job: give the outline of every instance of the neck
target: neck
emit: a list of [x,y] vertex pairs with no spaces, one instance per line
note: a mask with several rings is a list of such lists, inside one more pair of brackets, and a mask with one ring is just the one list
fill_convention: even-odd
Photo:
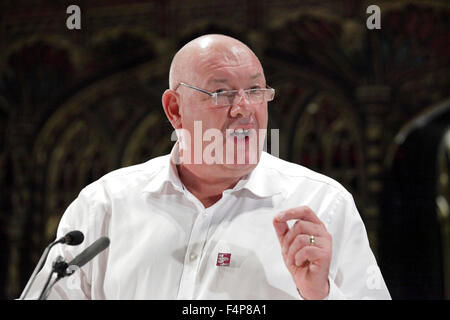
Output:
[[237,184],[241,177],[223,178],[220,179],[212,177],[206,177],[197,175],[188,165],[179,164],[177,167],[178,174],[185,187],[203,204],[205,208],[209,207],[221,199],[223,191],[232,188]]

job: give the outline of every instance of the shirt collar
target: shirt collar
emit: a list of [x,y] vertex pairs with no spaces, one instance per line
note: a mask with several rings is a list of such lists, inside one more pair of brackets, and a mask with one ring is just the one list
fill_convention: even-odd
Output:
[[147,192],[151,193],[160,191],[166,183],[170,183],[178,191],[183,192],[183,185],[178,175],[176,164],[179,157],[178,140],[173,147],[169,156],[164,156],[163,162],[160,169],[142,191]]
[[263,151],[261,155],[260,159],[257,165],[251,173],[241,179],[231,192],[235,192],[244,189],[248,190],[258,197],[269,197],[286,191],[284,186],[280,183],[280,177],[277,176],[277,172],[267,165],[270,156],[265,152]]
[[[258,197],[268,197],[285,192],[285,187],[280,184],[280,180],[275,171],[266,165],[270,157],[267,153],[263,151],[259,162],[255,168],[247,175],[242,178],[241,179],[230,192],[234,193],[244,189],[248,190]],[[143,190],[145,192],[157,192],[161,190],[166,183],[170,183],[178,191],[183,192],[184,187],[179,177],[176,165],[179,155],[178,142],[177,140],[171,151],[170,155],[165,156],[161,168]]]

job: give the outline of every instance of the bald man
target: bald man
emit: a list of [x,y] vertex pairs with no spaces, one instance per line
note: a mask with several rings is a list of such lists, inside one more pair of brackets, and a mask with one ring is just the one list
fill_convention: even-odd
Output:
[[275,93],[267,84],[261,63],[252,51],[240,41],[223,35],[206,35],[191,41],[178,51],[171,64],[168,89],[162,95],[163,108],[178,137],[171,154],[153,159],[145,163],[111,172],[83,189],[64,214],[58,228],[58,238],[72,230],[81,230],[85,235],[84,244],[72,247],[61,245],[52,250],[46,264],[33,284],[27,298],[38,298],[52,268],[52,262],[60,255],[68,262],[102,235],[111,238],[111,246],[69,277],[64,278],[43,294],[50,299],[391,299],[370,247],[364,226],[351,195],[336,181],[298,165],[286,162],[262,151],[268,120],[267,108]]

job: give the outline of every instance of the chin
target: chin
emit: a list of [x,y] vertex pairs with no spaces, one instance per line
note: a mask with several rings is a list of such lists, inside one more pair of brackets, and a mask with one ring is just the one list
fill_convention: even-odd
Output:
[[224,164],[223,166],[227,169],[231,171],[239,171],[243,173],[244,174],[246,174],[252,171],[257,165],[257,163],[255,164],[243,163],[245,164]]

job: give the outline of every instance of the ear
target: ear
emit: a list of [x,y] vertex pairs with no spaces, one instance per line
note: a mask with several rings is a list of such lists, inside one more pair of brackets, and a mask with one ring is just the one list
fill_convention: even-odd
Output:
[[174,90],[168,89],[162,94],[162,104],[165,112],[168,119],[171,123],[174,129],[178,129],[182,128],[181,117],[181,113],[179,103],[179,96]]

